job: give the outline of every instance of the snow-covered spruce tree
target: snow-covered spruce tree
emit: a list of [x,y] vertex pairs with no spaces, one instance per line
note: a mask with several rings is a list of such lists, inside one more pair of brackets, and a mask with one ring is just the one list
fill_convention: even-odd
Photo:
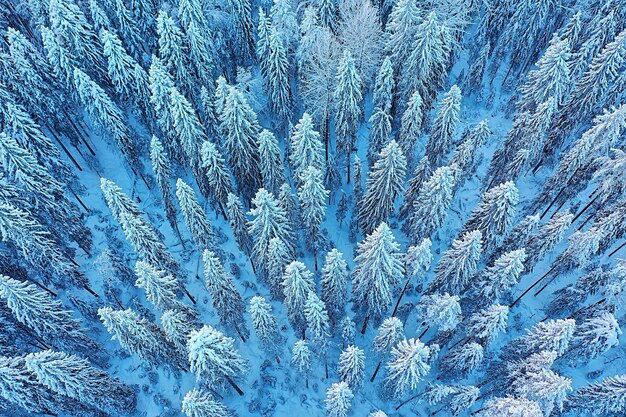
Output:
[[430,237],[442,226],[453,198],[454,182],[456,166],[451,167],[445,166],[436,169],[427,181],[423,182],[416,197],[414,199],[410,217],[408,221],[410,234],[413,243],[418,243],[422,238]]
[[468,342],[460,345],[450,350],[450,351],[441,361],[439,368],[441,373],[446,376],[460,375],[461,377],[465,377],[480,366],[482,364],[484,356],[484,351],[483,346],[475,342]]
[[426,153],[431,161],[437,166],[442,164],[450,150],[452,144],[459,120],[460,107],[462,97],[460,89],[455,84],[444,96],[441,102],[430,133],[429,140],[426,147]]
[[104,326],[111,335],[113,339],[117,340],[122,347],[131,354],[136,354],[142,359],[156,366],[168,363],[176,367],[185,368],[184,359],[176,352],[176,348],[168,341],[160,328],[155,324],[140,316],[134,311],[130,309],[122,310],[114,310],[109,307],[103,307],[98,310],[98,314]]
[[261,129],[256,115],[243,94],[234,88],[229,88],[229,92],[226,98],[223,111],[219,114],[220,124],[220,130],[223,136],[228,162],[233,174],[239,190],[247,200],[251,199],[258,188],[260,184],[259,156],[256,138]]
[[354,343],[355,338],[356,334],[356,325],[350,316],[346,315],[340,322],[338,327],[339,327],[341,335],[342,347],[348,346]]
[[240,51],[241,59],[242,61],[246,62],[254,56],[255,45],[253,31],[254,30],[252,12],[251,0],[231,0],[228,2],[228,6],[235,19],[235,26],[236,48]]
[[243,316],[245,305],[243,299],[235,287],[232,275],[225,270],[223,264],[214,252],[205,249],[203,253],[204,271],[204,283],[207,290],[211,295],[213,305],[220,319],[220,323],[224,325],[232,326],[245,343],[247,333]]
[[567,392],[572,390],[571,383],[573,382],[568,378],[564,377],[550,370],[543,370],[540,372],[527,373],[516,379],[510,389],[519,396],[532,400],[538,403],[544,415],[550,416],[555,408],[559,412],[563,412],[563,404],[567,396]]
[[151,148],[150,155],[153,169],[158,187],[162,198],[166,217],[172,229],[179,237],[182,243],[182,238],[178,227],[176,210],[174,202],[172,189],[170,181],[171,175],[171,166],[169,158],[164,148],[162,143],[157,136],[153,135],[151,141]]
[[121,41],[117,35],[106,30],[102,30],[99,35],[103,46],[104,55],[107,60],[107,69],[108,75],[112,82],[116,92],[139,106],[141,110],[148,113],[143,113],[147,116],[152,114],[149,99],[150,93],[148,81],[148,75],[144,69],[127,53]]
[[469,317],[466,327],[466,333],[470,336],[480,341],[485,346],[496,338],[501,333],[505,333],[508,318],[509,308],[498,304],[494,304],[476,313]]
[[595,358],[604,353],[613,347],[619,344],[619,336],[623,333],[613,313],[605,312],[580,323],[576,328],[572,340],[568,349],[567,356],[571,358],[575,361],[586,361]]
[[374,372],[369,382],[373,382],[377,375],[383,362],[390,351],[400,340],[404,339],[404,324],[396,317],[391,317],[385,319],[381,324],[378,329],[372,343],[372,350],[380,356],[380,359]]
[[[2,356],[0,359],[0,395],[7,405],[23,409],[31,413],[47,413],[52,414],[56,407],[53,394],[48,391],[44,386],[39,383],[35,375],[26,368],[25,362],[23,357],[17,357],[13,358]],[[18,410],[8,410],[18,412]]]
[[575,410],[586,415],[618,415],[626,410],[626,375],[618,375],[620,376],[609,377],[600,382],[594,383],[580,389],[568,398],[566,407],[570,410]]
[[248,366],[247,361],[242,358],[234,346],[234,340],[210,326],[205,325],[198,331],[192,331],[189,337],[187,345],[189,353],[188,357],[191,371],[195,374],[197,379],[206,383],[207,386],[214,389],[223,386],[225,381],[229,384],[242,396],[244,392],[238,387],[235,381],[243,376]]
[[323,145],[321,142],[319,133],[314,130],[313,120],[308,113],[304,113],[302,117],[295,126],[290,139],[290,154],[289,156],[291,165],[294,171],[294,175],[297,184],[301,184],[301,178],[305,170],[311,167],[316,168],[323,172],[325,168],[323,151]]
[[250,299],[249,306],[249,311],[251,318],[252,326],[259,340],[262,347],[268,352],[276,356],[277,363],[280,361],[279,354],[282,350],[281,345],[283,338],[280,333],[276,319],[272,312],[271,306],[262,296],[255,296]]
[[287,246],[289,253],[293,253],[293,248],[291,247],[292,237],[292,233],[286,211],[280,206],[278,202],[271,193],[264,189],[259,189],[252,201],[252,207],[249,214],[254,218],[248,222],[248,232],[254,242],[252,250],[252,255],[262,272],[268,274],[268,250],[270,242],[272,238],[278,238]]
[[187,348],[187,340],[190,332],[196,328],[196,318],[191,315],[187,309],[181,310],[166,310],[161,316],[160,321],[167,340],[173,344],[176,348],[178,353],[184,357],[186,357],[188,353]]
[[182,31],[171,16],[165,10],[159,10],[156,22],[158,41],[158,55],[167,70],[174,78],[179,88],[181,88],[189,93],[192,82],[189,66],[190,60],[184,48],[184,35]]
[[[422,20],[422,13],[415,0],[400,0],[393,4],[393,8],[389,16],[386,26],[385,50],[393,63],[405,63],[411,54],[413,43],[417,32],[417,28]],[[398,67],[395,71],[398,72]]]
[[171,89],[175,86],[173,78],[168,72],[161,59],[152,54],[150,67],[148,72],[150,92],[150,101],[153,107],[157,125],[166,138],[172,138],[172,141],[166,140],[164,144],[172,157],[180,162],[182,159],[181,150],[176,144],[174,138],[176,133],[171,108],[171,100],[170,95]]
[[338,368],[338,374],[341,380],[347,383],[353,391],[358,389],[363,384],[365,365],[365,354],[363,350],[356,346],[351,345],[342,351],[339,357]]
[[401,117],[401,126],[398,138],[398,142],[407,160],[407,166],[412,167],[415,156],[415,146],[422,133],[422,126],[424,118],[423,109],[423,103],[419,92],[415,91],[411,96]]
[[293,260],[293,256],[290,252],[287,246],[280,238],[275,237],[270,240],[267,251],[267,280],[272,298],[280,300],[284,298],[282,279],[286,268]]
[[292,348],[292,353],[291,362],[295,367],[300,374],[305,378],[305,384],[308,389],[308,377],[310,373],[312,366],[312,354],[307,342],[304,338],[295,342]]
[[24,359],[27,369],[36,375],[38,381],[58,395],[64,395],[86,404],[94,406],[105,412],[113,411],[121,415],[135,412],[136,406],[136,394],[131,388],[125,385],[118,380],[111,377],[105,372],[90,365],[88,361],[75,355],[49,350],[28,354]]
[[536,68],[528,73],[525,83],[520,88],[521,98],[517,105],[520,111],[533,111],[539,105],[551,97],[556,100],[556,105],[559,106],[563,104],[565,98],[571,87],[570,67],[571,47],[569,40],[557,37],[553,37],[549,46],[536,64]]
[[370,234],[377,226],[383,222],[389,222],[389,217],[393,214],[396,197],[404,192],[403,185],[406,173],[406,160],[402,151],[396,142],[393,139],[388,145],[383,148],[378,159],[374,165],[366,184],[366,192],[363,198],[359,203],[359,222],[364,234]]
[[126,158],[130,166],[138,176],[142,172],[136,145],[130,137],[124,116],[121,110],[111,99],[104,90],[85,73],[78,68],[75,68],[73,74],[73,81],[79,100],[84,107],[89,116],[97,126],[109,132],[114,141]]
[[392,301],[392,291],[402,278],[404,272],[399,247],[391,230],[386,223],[381,223],[376,229],[361,242],[357,245],[357,255],[354,260],[356,265],[352,278],[352,291],[354,300],[358,300],[358,306],[365,314],[365,319],[362,330],[364,334],[368,320],[380,318],[385,312]]
[[[413,170],[412,177],[409,179],[406,190],[404,194],[404,200],[399,211],[399,219],[404,220],[411,214],[414,203],[418,196],[423,183],[429,180],[433,173],[433,168],[427,156],[424,156]],[[409,222],[405,222],[403,226],[403,230],[408,230]],[[410,166],[407,159],[407,167]]]
[[526,248],[527,257],[525,265],[525,271],[531,272],[535,265],[562,240],[574,217],[569,211],[563,211],[556,214],[535,233],[530,236],[527,241]]
[[508,347],[511,352],[514,352],[515,357],[522,357],[543,351],[554,351],[559,355],[565,353],[573,337],[576,326],[575,320],[571,319],[560,319],[558,320],[548,320],[539,323],[532,327],[526,334],[511,342]]
[[272,27],[270,30],[269,41],[266,52],[263,58],[266,62],[260,65],[264,73],[263,75],[265,87],[269,100],[272,111],[277,117],[281,124],[287,124],[291,111],[290,71],[286,48],[276,28]]
[[174,131],[174,135],[177,140],[177,144],[180,148],[179,154],[184,158],[184,165],[191,167],[197,182],[199,186],[205,195],[207,194],[206,190],[205,182],[200,169],[201,161],[200,149],[202,145],[207,139],[206,135],[203,129],[201,121],[191,103],[175,86],[170,89],[170,105],[169,110],[172,115]]
[[392,394],[394,398],[399,399],[416,388],[419,382],[430,372],[431,352],[431,348],[425,345],[418,339],[411,338],[400,341],[391,351],[391,358],[386,366],[387,372],[385,379],[385,387]]
[[271,18],[271,26],[276,29],[285,45],[288,50],[293,50],[297,41],[298,29],[296,12],[292,8],[292,3],[285,0],[273,0],[270,12]]
[[497,301],[512,288],[517,284],[521,275],[524,270],[524,263],[526,259],[526,254],[525,249],[520,249],[505,253],[495,260],[494,263],[478,275],[473,286],[473,290],[483,301]]
[[191,233],[192,239],[197,246],[199,250],[211,249],[214,247],[215,233],[202,207],[199,202],[193,189],[180,178],[176,181],[176,193],[181,211],[187,227]]
[[243,205],[239,197],[232,193],[229,193],[227,197],[226,210],[227,208],[227,216],[235,239],[239,247],[246,255],[251,256],[253,244],[251,236],[248,234],[247,223],[247,219],[244,213]]
[[46,53],[46,57],[52,68],[54,75],[62,82],[64,86],[68,86],[72,85],[73,70],[77,65],[77,59],[68,50],[65,46],[61,44],[51,29],[41,25],[41,35],[43,47]]
[[487,142],[487,139],[493,134],[489,128],[487,120],[483,120],[473,127],[463,136],[462,141],[455,150],[450,160],[450,165],[456,165],[458,169],[456,177],[456,187],[458,188],[469,177],[475,173],[477,166],[479,154],[478,149]]
[[362,114],[361,104],[362,98],[362,80],[357,71],[354,59],[350,51],[346,48],[337,68],[336,85],[333,99],[335,110],[335,127],[337,139],[337,149],[340,154],[345,156],[348,162],[347,167],[347,182],[350,183],[350,163],[352,150],[356,142],[356,134],[357,124]]
[[58,343],[62,346],[67,345],[71,346],[82,343],[86,336],[80,328],[80,322],[73,317],[71,311],[66,310],[59,300],[54,299],[49,293],[32,284],[0,275],[0,298],[16,318],[18,322],[33,330],[37,336],[49,342]]
[[506,236],[503,243],[495,250],[491,257],[492,261],[497,256],[501,256],[503,253],[512,251],[512,250],[524,248],[526,245],[530,236],[536,232],[536,228],[540,221],[540,215],[527,215],[516,224]]
[[313,275],[302,262],[297,261],[293,261],[286,267],[283,279],[283,291],[285,298],[284,302],[287,309],[287,314],[290,321],[296,332],[304,333],[307,323],[305,312],[305,307],[309,294],[315,290],[315,283],[313,280]]
[[383,146],[389,141],[392,129],[392,118],[387,109],[375,108],[369,119],[370,129],[370,136],[368,144],[368,150],[367,154],[368,160],[372,165],[376,161]]
[[423,332],[422,335],[431,328],[436,328],[440,331],[454,330],[462,320],[461,309],[458,296],[450,295],[447,292],[442,294],[436,294],[426,295],[421,298],[417,307],[420,313],[422,320],[422,324],[427,326]]
[[177,294],[179,291],[179,284],[173,276],[165,271],[156,268],[144,261],[140,261],[135,264],[135,273],[138,277],[135,285],[145,291],[146,297],[157,309],[163,312],[169,309],[176,309],[180,307],[181,303],[178,299]]
[[[314,291],[309,291],[304,307],[304,314],[306,321],[306,328],[310,334],[310,338],[317,347],[320,355],[326,356],[328,345],[328,340],[330,336],[330,325],[326,307],[323,302],[315,293]],[[325,366],[327,367],[326,358],[325,360]]]
[[330,154],[326,162],[324,181],[325,187],[329,190],[329,194],[328,198],[329,204],[333,203],[335,200],[335,195],[337,191],[342,191],[342,181],[337,162],[334,155]]
[[[402,63],[399,80],[400,95],[406,102],[414,91],[418,91],[424,103],[424,114],[429,111],[437,94],[444,86],[444,81],[447,74],[447,67],[450,55],[450,51],[444,40],[441,22],[436,11],[432,11],[425,18],[421,19],[415,29],[415,34],[411,39],[407,39],[408,44],[401,48],[409,53],[403,61],[396,61]],[[447,143],[442,143],[433,148],[440,152]],[[454,95],[458,94],[460,103],[460,90],[456,89]],[[434,154],[432,160],[437,160]]]
[[343,254],[334,248],[327,253],[322,271],[321,282],[321,298],[326,305],[331,323],[336,324],[345,314],[345,306],[347,302],[347,285],[349,278],[349,273],[346,261]]
[[[429,238],[424,238],[421,243],[409,247],[404,257],[404,262],[407,278],[396,303],[392,315],[393,317],[397,312],[403,297],[410,283],[413,278],[418,278],[422,281],[425,274],[430,268],[432,261],[432,250],[431,252],[432,243]],[[418,286],[421,287],[422,283],[421,281]]]
[[454,295],[460,295],[465,291],[470,281],[476,272],[478,262],[482,253],[482,233],[477,230],[464,233],[460,239],[453,241],[451,247],[444,253],[435,269],[436,276],[429,286],[429,292],[433,291],[448,292]]
[[69,284],[82,286],[88,289],[88,283],[85,277],[73,266],[71,262],[41,224],[32,218],[29,212],[9,204],[0,203],[0,234],[3,242],[9,242],[16,247],[25,260],[34,267],[46,273],[45,281],[52,282],[61,287],[65,287]]
[[487,401],[482,409],[476,416],[481,417],[543,417],[543,414],[538,404],[534,401],[521,397],[507,397],[501,398],[497,397]]
[[326,413],[328,417],[346,417],[351,407],[351,403],[354,395],[347,383],[342,381],[342,382],[332,384],[327,391],[327,397],[325,401],[326,405]]
[[223,215],[226,217],[226,207],[229,194],[233,193],[234,189],[226,163],[224,159],[214,143],[206,141],[202,144],[201,151],[201,164],[205,171],[204,174],[207,180],[207,184],[209,188],[209,194],[219,205]]
[[185,394],[182,403],[182,410],[187,417],[231,417],[233,414],[227,407],[220,402],[214,399],[213,394],[195,388]]
[[482,86],[484,74],[488,64],[491,52],[491,43],[487,40],[485,44],[481,48],[478,54],[469,67],[468,72],[463,85],[463,90],[470,94],[474,92],[478,92],[478,97],[482,96],[481,86]]
[[394,75],[392,63],[389,56],[385,56],[376,76],[372,96],[373,94],[372,102],[374,108],[378,108],[386,111],[390,111],[393,104],[393,96],[395,85]]
[[280,185],[283,181],[284,177],[279,145],[277,140],[273,133],[266,129],[263,129],[258,137],[258,143],[260,163],[260,168],[263,188],[273,193],[277,193]]
[[322,172],[318,169],[311,166],[301,173],[298,195],[300,202],[302,220],[307,230],[307,245],[312,248],[315,260],[315,267],[317,271],[317,254],[320,237],[320,231],[321,225],[325,217],[327,206],[326,199],[330,193],[324,187]]
[[430,405],[443,404],[443,409],[449,410],[453,416],[458,416],[470,409],[480,397],[480,388],[469,385],[450,385],[434,384],[426,386],[426,391],[423,395]]

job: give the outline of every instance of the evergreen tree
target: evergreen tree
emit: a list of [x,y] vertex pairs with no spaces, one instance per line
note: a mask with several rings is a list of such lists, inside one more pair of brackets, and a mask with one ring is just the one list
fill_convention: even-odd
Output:
[[246,255],[251,256],[253,244],[251,237],[248,232],[247,220],[244,213],[241,201],[237,196],[230,192],[227,197],[227,216],[236,242],[239,247]]
[[571,384],[571,380],[560,375],[550,370],[542,370],[541,372],[535,373],[526,373],[514,381],[511,388],[514,392],[522,397],[535,401],[538,403],[544,415],[550,415],[556,407],[558,412],[563,412],[563,404],[568,392],[572,390]]
[[577,325],[567,355],[575,360],[586,360],[593,359],[606,352],[619,343],[619,337],[622,333],[618,322],[613,314],[608,312],[605,312],[597,316],[592,317]]
[[351,402],[354,396],[352,391],[346,382],[333,383],[327,391],[327,397],[325,401],[327,414],[328,417],[346,417],[351,407]]
[[[407,188],[405,192],[404,199],[399,211],[399,219],[405,219],[410,213],[415,201],[418,196],[423,183],[429,180],[433,173],[433,168],[427,156],[424,156],[415,168],[412,175],[408,182]],[[402,229],[408,229],[409,222],[406,222]],[[407,161],[407,168],[409,165]]]
[[515,357],[522,357],[543,351],[553,351],[560,355],[566,352],[575,330],[576,324],[574,319],[563,319],[561,320],[548,320],[539,323],[532,327],[526,334],[515,340],[509,346],[511,350],[515,352]]
[[402,149],[407,160],[409,166],[413,165],[415,150],[415,146],[422,133],[422,124],[424,119],[422,98],[417,90],[410,97],[405,110],[401,118],[401,126],[398,138],[398,143]]
[[90,365],[87,360],[74,355],[49,350],[28,354],[24,359],[27,369],[36,375],[38,381],[59,395],[63,395],[77,400],[83,403],[94,406],[103,411],[115,410],[116,413],[122,414],[135,412],[136,402],[136,396],[134,390],[111,377],[105,372]]
[[478,262],[482,252],[482,232],[475,230],[462,235],[460,239],[453,241],[451,247],[445,252],[435,270],[436,277],[429,287],[431,291],[441,291],[448,292],[454,295],[462,294],[468,285],[470,280],[476,272]]
[[[152,104],[157,124],[167,139],[176,137],[176,133],[171,106],[171,91],[174,86],[174,81],[160,58],[153,55],[151,58],[151,64],[149,70],[150,101]],[[166,140],[165,145],[171,156],[179,161],[182,161],[182,150],[177,145],[175,140]]]
[[365,311],[368,318],[377,318],[384,314],[392,299],[393,290],[400,281],[403,275],[403,267],[398,243],[386,223],[381,223],[376,230],[366,237],[357,247],[357,255],[354,260],[356,264],[352,279],[352,286],[353,298],[359,301],[359,306]]
[[161,316],[161,324],[167,340],[175,346],[178,353],[186,357],[188,355],[187,346],[187,342],[189,334],[195,327],[195,318],[190,315],[187,310],[181,310],[166,310]]
[[413,41],[417,33],[417,28],[422,19],[421,11],[415,0],[400,0],[394,4],[386,25],[386,42],[385,49],[393,63],[405,63],[411,54]]
[[182,403],[182,410],[186,415],[188,417],[231,417],[233,414],[227,407],[218,401],[208,392],[197,389],[193,389],[186,393]]
[[557,213],[536,232],[528,238],[526,246],[526,252],[527,256],[525,266],[525,270],[529,272],[533,269],[536,264],[562,240],[573,219],[573,215],[568,211]]
[[395,83],[392,62],[389,56],[385,56],[376,77],[373,92],[373,107],[389,111],[391,109],[393,102],[393,92],[395,85]]
[[[341,154],[346,156],[347,161],[351,161],[351,154],[356,142],[356,133],[357,125],[362,113],[361,105],[362,97],[362,81],[356,69],[354,60],[349,50],[345,49],[337,69],[336,86],[334,94],[335,118],[335,125],[337,140],[337,147]],[[347,182],[350,183],[350,164],[348,164]]]
[[349,277],[347,263],[342,253],[335,248],[326,254],[324,267],[322,268],[321,287],[321,297],[327,308],[332,323],[338,323],[340,319],[345,313],[345,305],[347,301],[347,284]]
[[428,180],[421,185],[420,190],[413,202],[412,212],[409,222],[409,228],[411,231],[412,242],[416,242],[426,237],[430,237],[434,233],[441,227],[447,216],[447,211],[450,206],[453,197],[454,179],[454,167],[443,166],[435,170]]
[[235,348],[233,339],[224,335],[219,331],[210,326],[205,325],[198,331],[192,331],[189,337],[187,347],[188,345],[190,369],[195,374],[197,379],[205,382],[209,388],[214,388],[222,386],[226,381],[243,396],[243,393],[233,380],[242,377],[248,367],[247,363],[239,354]]
[[223,265],[214,252],[205,249],[203,254],[205,286],[211,295],[213,305],[219,317],[222,324],[232,326],[244,341],[246,331],[243,316],[245,305],[243,299],[235,287],[233,277],[224,269]]
[[306,319],[305,308],[309,294],[315,290],[315,283],[313,280],[313,275],[302,262],[297,261],[293,261],[286,267],[283,279],[283,290],[285,298],[284,302],[287,309],[288,318],[295,330],[304,333],[307,321]]
[[318,347],[321,353],[325,353],[327,348],[328,339],[330,335],[330,326],[328,314],[324,302],[316,295],[314,291],[309,291],[304,307],[304,314],[306,321],[306,327],[311,335],[311,339]]
[[500,299],[503,295],[517,284],[521,275],[524,270],[524,263],[526,259],[526,254],[525,249],[520,249],[505,253],[496,259],[492,265],[488,267],[485,271],[479,274],[475,282],[474,287],[477,294],[484,300],[494,301]]
[[295,367],[300,374],[305,378],[305,383],[308,389],[308,376],[311,370],[312,364],[311,360],[312,355],[310,349],[306,340],[302,339],[295,342],[292,349],[292,355],[291,362]]
[[253,33],[253,25],[252,6],[250,0],[231,0],[228,4],[235,18],[235,31],[237,42],[237,50],[241,50],[241,55],[244,60],[247,60],[253,57],[254,49],[255,47]]
[[100,319],[107,330],[112,336],[112,338],[117,340],[123,348],[131,354],[136,354],[143,360],[147,361],[156,366],[166,363],[170,363],[176,366],[182,367],[183,361],[181,357],[177,354],[174,346],[167,341],[164,334],[158,326],[144,318],[140,317],[137,313],[130,309],[122,310],[114,310],[109,307],[103,307],[98,310]]
[[111,99],[104,90],[85,73],[78,68],[75,68],[73,74],[73,81],[79,100],[84,107],[87,113],[96,125],[108,131],[115,142],[127,159],[129,164],[136,174],[141,173],[141,165],[135,144],[130,137],[126,123],[122,111]]
[[352,390],[356,390],[363,384],[365,364],[365,355],[363,350],[358,347],[351,345],[341,352],[338,364],[338,371],[341,381],[346,382]]
[[370,131],[370,137],[368,145],[368,159],[372,165],[378,156],[379,153],[383,147],[388,141],[391,134],[392,126],[392,118],[387,109],[375,108],[370,117],[369,122],[371,126]]
[[258,138],[258,143],[260,163],[260,168],[262,179],[263,188],[273,193],[278,192],[279,186],[283,179],[283,169],[278,142],[275,136],[268,129],[263,129]]
[[273,0],[270,12],[272,29],[274,27],[288,50],[293,50],[298,38],[298,29],[296,13],[292,9],[292,3],[286,0]]
[[225,206],[227,205],[228,197],[234,190],[226,163],[224,159],[214,143],[206,141],[202,144],[201,151],[201,164],[204,169],[210,196],[218,202],[224,216],[226,216]]
[[439,294],[426,295],[421,298],[418,307],[424,322],[429,327],[437,327],[441,331],[446,331],[455,329],[462,319],[461,308],[459,302],[459,296],[451,295],[447,293]]
[[594,383],[582,388],[575,394],[568,398],[567,407],[583,413],[588,413],[592,415],[609,415],[614,414],[618,415],[626,410],[626,375],[619,375],[621,376],[609,377],[600,382]]
[[176,193],[182,213],[193,240],[200,250],[210,249],[214,247],[215,234],[213,228],[209,222],[204,211],[197,198],[193,189],[180,178],[176,182]]
[[[31,371],[26,368],[25,362],[23,357],[8,358],[4,356],[0,358],[0,394],[7,405],[15,407],[21,408],[31,413],[52,413],[55,408],[54,397],[38,382],[36,377]],[[9,410],[12,411],[18,412],[18,410]]]
[[460,107],[462,98],[460,90],[455,84],[444,96],[441,102],[436,116],[434,120],[428,143],[426,147],[426,152],[432,162],[436,165],[440,165],[445,159],[451,147],[459,120]]
[[508,318],[509,308],[498,304],[494,304],[469,317],[466,329],[467,334],[470,335],[478,340],[484,345],[494,340],[501,333],[505,332]]
[[257,60],[261,68],[262,73],[267,71],[267,65],[269,61],[266,58],[269,48],[271,29],[271,19],[266,15],[265,10],[259,6],[258,17],[256,49],[255,49]]
[[190,62],[188,58],[187,51],[184,46],[183,37],[183,33],[172,17],[165,10],[160,10],[156,21],[157,25],[158,47],[158,55],[168,72],[173,76],[177,83],[177,85],[185,91],[191,91],[192,82],[188,66]]
[[491,51],[491,45],[489,41],[487,41],[481,48],[476,58],[472,62],[468,70],[468,73],[463,85],[464,90],[469,93],[479,91],[479,97],[481,93],[480,89],[482,85],[484,74],[488,64]]
[[218,53],[216,50],[217,40],[212,37],[212,29],[205,12],[206,5],[200,0],[179,0],[178,9],[180,23],[184,30],[186,38],[186,43],[189,54],[189,60],[194,69],[198,79],[201,83],[206,84],[212,79],[212,75],[218,65]]
[[341,320],[341,321],[339,326],[341,330],[341,334],[342,346],[348,346],[354,343],[355,338],[356,334],[356,326],[353,320],[347,315]]
[[456,165],[458,169],[456,177],[456,188],[460,187],[465,179],[473,175],[477,167],[479,154],[478,149],[485,144],[487,140],[492,134],[487,122],[487,120],[483,120],[469,130],[455,150],[450,160],[450,165]]
[[27,282],[16,280],[0,274],[0,298],[16,318],[18,322],[33,330],[35,334],[45,340],[63,345],[84,344],[85,335],[80,328],[80,322],[72,317],[72,312],[65,309],[61,302],[52,298],[50,294]]
[[460,345],[451,350],[442,360],[440,366],[441,372],[447,375],[460,375],[464,378],[481,365],[483,361],[484,355],[483,346],[475,342],[469,342]]
[[226,99],[224,109],[220,114],[220,130],[224,138],[224,144],[226,151],[229,165],[236,181],[239,190],[246,199],[251,199],[258,188],[260,184],[258,148],[256,142],[256,137],[261,129],[258,123],[256,115],[241,92],[234,88],[229,88],[230,91]]
[[308,244],[313,250],[317,269],[317,249],[320,238],[320,229],[326,213],[326,199],[330,193],[324,187],[322,175],[321,171],[314,167],[308,167],[302,174],[300,178],[300,187],[298,191],[298,195],[301,206],[301,213],[302,219],[307,229],[308,238],[307,240]]
[[483,408],[476,416],[481,417],[542,417],[543,414],[538,404],[534,401],[521,397],[510,397],[498,398],[499,397],[488,400]]
[[403,185],[406,172],[406,160],[400,148],[393,139],[380,153],[380,157],[374,166],[366,185],[367,190],[359,205],[359,218],[360,224],[364,233],[371,233],[380,223],[388,221],[391,214],[393,213],[396,197],[403,192]]
[[401,340],[391,351],[391,358],[387,365],[387,374],[385,380],[385,385],[394,398],[401,398],[409,391],[415,389],[424,376],[428,374],[430,370],[431,352],[430,348],[417,339]]
[[249,306],[249,310],[253,328],[263,348],[277,357],[281,349],[280,345],[283,340],[277,324],[276,319],[272,313],[271,305],[262,296],[255,296],[250,299]]
[[286,245],[280,238],[275,237],[270,240],[267,251],[267,267],[268,271],[267,276],[269,281],[270,291],[274,299],[281,299],[284,297],[282,285],[282,278],[285,272],[285,268],[290,264],[293,258]]
[[290,151],[290,161],[294,171],[294,176],[299,185],[303,174],[309,167],[313,167],[322,171],[325,169],[323,155],[323,146],[321,142],[319,133],[314,130],[313,121],[309,114],[305,113],[295,127],[290,140],[291,144]]
[[283,124],[287,122],[291,113],[291,97],[289,73],[289,63],[283,42],[276,29],[273,26],[270,31],[269,41],[266,54],[263,58],[268,61],[264,64],[261,64],[261,68],[265,69],[264,78],[266,88],[272,110]]
[[270,240],[275,237],[281,240],[289,249],[289,253],[293,252],[290,244],[292,237],[292,233],[286,211],[281,207],[271,193],[260,188],[252,202],[253,207],[249,213],[254,217],[248,224],[248,234],[253,237],[254,243],[252,250],[252,255],[266,274],[268,271],[268,261],[267,257]]
[[510,181],[499,185],[489,190],[484,193],[479,204],[473,211],[463,227],[463,233],[472,230],[479,230],[482,234],[484,251],[489,252],[501,243],[502,238],[507,232],[512,224],[516,214],[516,206],[519,200],[519,193],[514,183]]
[[177,217],[170,180],[171,174],[171,166],[170,161],[161,142],[154,134],[151,141],[151,150],[150,155],[153,169],[163,202],[166,217],[173,230],[180,236],[177,220]]
[[178,309],[181,305],[177,298],[179,284],[173,276],[164,271],[160,270],[145,262],[140,261],[135,264],[135,273],[138,278],[135,284],[138,288],[143,288],[146,294],[146,298],[159,310],[163,312],[169,309]]

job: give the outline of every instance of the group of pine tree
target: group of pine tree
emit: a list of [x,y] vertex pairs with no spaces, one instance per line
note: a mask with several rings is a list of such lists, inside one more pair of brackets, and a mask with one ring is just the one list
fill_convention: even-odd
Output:
[[[613,372],[625,363],[619,341],[625,316],[626,261],[619,259],[626,231],[626,0],[314,0],[299,2],[288,0],[8,0],[0,3],[0,410],[7,415],[131,416],[141,412],[146,390],[127,382],[114,362],[132,355],[150,375],[152,396],[159,393],[158,368],[179,378],[194,374],[197,385],[171,406],[190,417],[230,417],[253,389],[248,374],[255,363],[240,353],[242,345],[312,390],[322,388],[328,417],[348,417],[361,392],[376,393],[369,417],[383,417],[405,407],[427,407],[434,413],[483,417],[614,416],[626,414],[626,374]],[[87,177],[99,178],[100,190],[84,184]],[[338,247],[354,244],[354,253],[342,253]],[[591,362],[601,371],[584,374]],[[585,375],[586,381],[572,382],[573,375]]]

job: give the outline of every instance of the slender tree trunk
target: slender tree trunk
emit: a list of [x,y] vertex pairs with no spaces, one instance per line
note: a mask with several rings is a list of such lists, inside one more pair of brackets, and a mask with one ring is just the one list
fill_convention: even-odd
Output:
[[419,397],[422,394],[417,394],[404,401],[397,406],[395,408],[396,412],[398,410],[405,405]]
[[47,292],[54,297],[57,297],[58,295],[57,293],[37,281],[33,280],[29,278],[29,281]]
[[573,218],[572,223],[574,223],[587,209],[596,201],[600,194],[597,194],[586,206]]
[[89,293],[96,298],[99,298],[99,295],[95,292],[87,285],[83,285],[83,288]]
[[190,300],[194,305],[196,304],[196,300],[194,298],[190,293],[187,288],[183,285],[182,287],[183,291]]
[[626,246],[626,241],[624,242],[618,247],[614,250],[607,256],[611,257],[612,256],[621,249],[625,246]]
[[371,316],[367,315],[364,320],[361,330],[361,334],[364,334],[366,331],[370,317]]
[[347,154],[347,179],[346,183],[349,184],[350,184],[351,174],[351,151],[348,151]]
[[275,359],[278,365],[279,364],[281,363],[280,357],[277,355],[275,355]]
[[370,382],[374,382],[375,379],[379,371],[383,361],[382,362],[382,358],[378,363],[373,374],[370,379]]
[[401,301],[407,289],[411,279],[410,275],[406,281],[404,286],[399,296],[392,313],[391,317],[395,317]]
[[224,377],[226,380],[231,386],[241,397],[242,395],[243,397],[244,393],[240,387],[234,382],[230,376],[226,375]]
[[556,266],[554,266],[540,278],[537,280],[530,286],[514,301],[509,305],[509,309],[515,306],[522,298],[541,282],[547,275],[553,271]]
[[247,341],[245,337],[241,332],[238,326],[236,325],[233,326],[235,330],[244,343]]

